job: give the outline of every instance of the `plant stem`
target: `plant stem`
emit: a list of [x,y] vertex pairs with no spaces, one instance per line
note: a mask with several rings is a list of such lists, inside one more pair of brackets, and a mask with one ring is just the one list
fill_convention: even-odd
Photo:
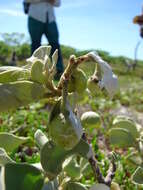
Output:
[[88,55],[84,55],[77,58],[73,55],[71,55],[69,60],[68,65],[60,79],[59,84],[58,82],[58,87],[56,88],[61,89],[62,89],[63,83],[64,80],[66,79],[70,80],[70,78],[73,72],[77,67],[78,65],[85,61],[88,61],[89,59]]
[[[110,187],[111,185],[111,183],[115,175],[116,167],[116,165],[114,161],[116,160],[112,159],[112,161],[109,167],[109,169],[107,173],[107,175],[104,179],[104,176],[102,174],[102,172],[101,172],[94,154],[92,154],[88,160],[91,166],[95,176],[95,180],[96,180],[100,183],[106,184],[106,185]],[[89,144],[88,140],[85,133],[83,133],[82,139],[86,141]],[[93,148],[90,145],[91,149]],[[93,153],[93,150],[90,151]]]

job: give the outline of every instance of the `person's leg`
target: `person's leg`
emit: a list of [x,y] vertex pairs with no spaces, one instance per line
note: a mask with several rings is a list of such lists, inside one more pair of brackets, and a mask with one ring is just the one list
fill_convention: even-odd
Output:
[[52,47],[51,53],[52,55],[57,48],[58,50],[58,54],[59,54],[57,63],[56,67],[57,69],[57,73],[62,74],[64,70],[63,62],[61,52],[59,41],[59,36],[58,29],[56,23],[57,22],[53,22],[48,24],[47,22],[45,25],[45,34],[49,42],[49,43]]
[[31,55],[41,44],[41,38],[44,31],[44,24],[42,22],[38,21],[37,20],[30,17],[28,19],[28,28],[31,39]]

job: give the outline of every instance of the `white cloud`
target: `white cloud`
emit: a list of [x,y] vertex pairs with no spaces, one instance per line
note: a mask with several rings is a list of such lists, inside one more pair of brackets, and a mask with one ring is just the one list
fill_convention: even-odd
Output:
[[15,17],[19,16],[22,17],[25,15],[20,11],[9,9],[1,9],[0,7],[0,14],[4,14],[10,16],[17,16]]

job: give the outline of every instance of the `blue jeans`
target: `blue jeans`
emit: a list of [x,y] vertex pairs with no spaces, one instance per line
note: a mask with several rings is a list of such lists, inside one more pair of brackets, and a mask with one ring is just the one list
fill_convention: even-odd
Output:
[[45,23],[43,23],[31,17],[29,17],[28,20],[28,29],[30,34],[31,40],[31,55],[41,44],[41,39],[43,34],[45,34],[46,38],[47,38],[49,43],[52,47],[51,54],[52,55],[55,50],[58,49],[58,53],[59,53],[58,59],[56,67],[57,68],[57,72],[62,73],[64,69],[62,57],[61,52],[59,41],[59,35],[57,26],[55,21],[51,23],[48,23],[48,21]]

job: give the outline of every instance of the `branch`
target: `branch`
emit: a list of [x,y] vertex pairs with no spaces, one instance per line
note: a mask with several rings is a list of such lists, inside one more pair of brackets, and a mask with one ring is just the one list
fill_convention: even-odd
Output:
[[108,186],[110,186],[112,181],[115,176],[115,173],[117,168],[116,167],[115,160],[112,155],[112,160],[110,165],[109,168],[109,169],[105,178],[105,181]]
[[[98,166],[97,159],[96,161],[95,157],[93,153],[92,155],[89,159],[88,157],[88,160],[91,166],[95,176],[95,180],[98,179],[96,180],[100,183],[105,183],[104,177],[101,172],[99,167]],[[85,133],[83,133],[82,139],[84,140],[89,144],[88,140]],[[91,150],[92,152],[94,151],[92,150]]]
[[85,61],[89,60],[89,59],[88,55],[84,55],[77,58],[76,59],[75,55],[71,55],[69,60],[68,65],[60,79],[59,84],[58,82],[58,87],[56,88],[61,89],[62,89],[64,80],[66,79],[70,80],[70,78],[73,72],[78,66],[80,64]]
[[[95,180],[98,179],[96,180],[100,183],[102,183],[110,187],[111,185],[111,183],[115,175],[116,168],[115,159],[114,160],[112,156],[112,158],[111,165],[110,163],[109,169],[107,173],[107,175],[104,179],[104,176],[102,174],[102,172],[101,172],[94,154],[91,146],[90,145],[91,149],[91,151],[92,155],[91,153],[90,158],[88,158],[88,160],[91,166],[95,176]],[[83,133],[82,139],[86,141],[89,144],[88,140],[85,133]]]

